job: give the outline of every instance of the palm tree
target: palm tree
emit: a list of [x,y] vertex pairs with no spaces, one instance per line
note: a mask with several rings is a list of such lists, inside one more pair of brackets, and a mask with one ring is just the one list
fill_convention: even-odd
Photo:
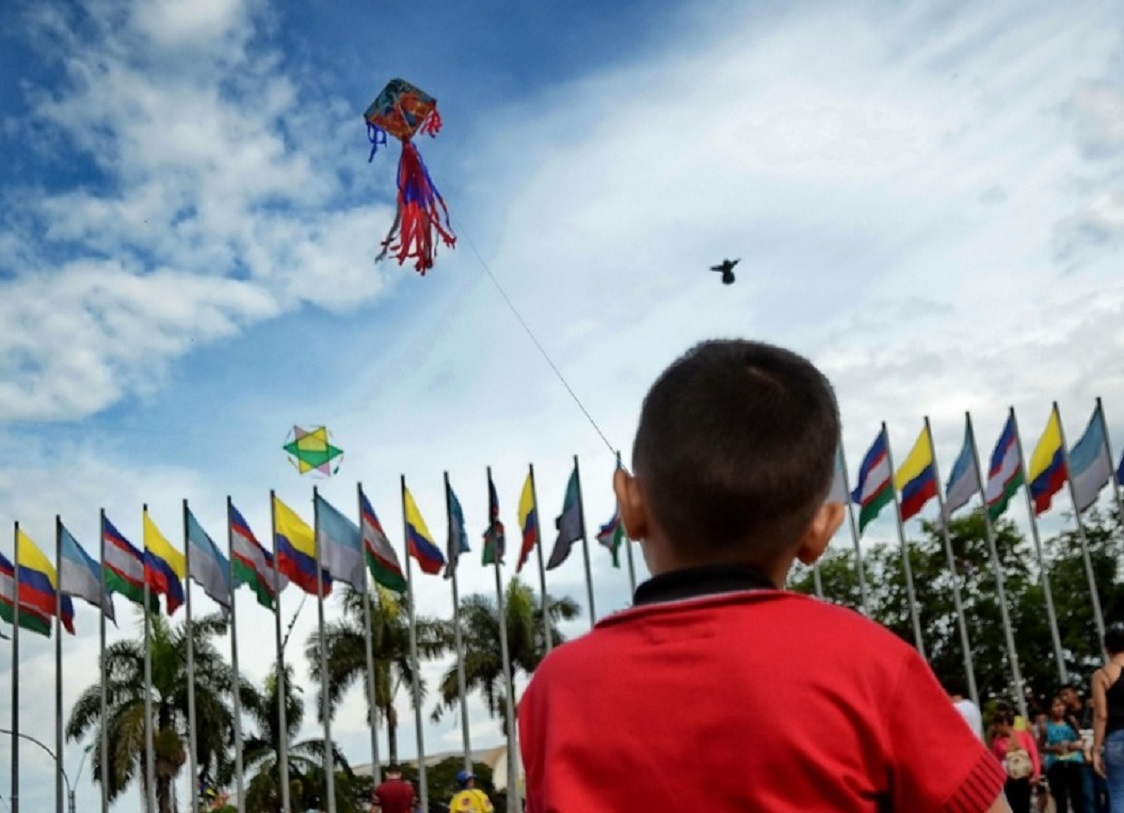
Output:
[[[343,594],[344,618],[326,624],[324,632],[327,651],[329,713],[333,716],[342,697],[353,684],[359,683],[366,698],[367,670],[363,602],[367,601],[370,608],[372,644],[375,674],[375,702],[378,714],[387,721],[389,760],[397,761],[397,713],[394,702],[399,689],[405,685],[415,707],[424,700],[426,686],[419,680],[419,696],[413,696],[414,668],[410,658],[408,616],[405,597],[400,598],[381,587],[376,586],[378,601],[349,587]],[[435,619],[419,616],[416,620],[418,658],[430,659],[440,656],[448,647],[445,623]],[[310,664],[312,678],[319,684],[321,679],[320,634],[314,631],[306,645],[306,655]],[[318,692],[317,701],[318,718],[322,718],[322,706]]]
[[[480,690],[491,717],[501,717],[501,727],[506,732],[505,686],[501,653],[499,615],[495,600],[481,595],[471,595],[462,599],[460,609],[466,691]],[[505,614],[512,679],[520,671],[527,675],[532,674],[547,653],[541,604],[528,586],[514,577],[507,587],[505,598]],[[554,599],[548,595],[548,613],[550,617],[552,641],[556,644],[565,640],[555,625],[555,621],[574,619],[580,611],[579,605],[569,597]],[[457,707],[459,700],[457,666],[455,661],[444,674],[440,685],[441,703],[433,712],[432,719],[439,720],[444,711]],[[453,640],[453,622],[447,622],[446,639]]]
[[[278,716],[278,682],[276,667],[266,680],[263,692],[250,687],[242,690],[243,711],[256,723],[258,733],[245,737],[243,747],[244,771],[253,775],[246,788],[247,809],[255,811],[280,811],[282,806],[279,760],[281,740]],[[298,806],[299,797],[317,793],[323,798],[325,740],[311,739],[298,742],[293,741],[304,720],[304,702],[298,693],[302,690],[294,684],[291,666],[286,666],[285,690],[287,731],[285,735],[290,785],[294,809]],[[352,775],[344,754],[333,745],[334,764],[347,776]],[[341,805],[340,810],[351,810]]]
[[[101,765],[101,748],[91,751],[94,782],[106,781],[110,801],[115,799],[137,778],[142,792],[148,792],[145,771],[145,721],[144,638],[115,643],[104,652],[108,719],[101,720],[101,683],[87,687],[73,707],[65,732],[69,741],[79,740],[92,732],[94,742],[99,742],[103,725],[107,729],[109,765]],[[173,784],[187,759],[188,728],[186,624],[174,626],[156,613],[151,618],[152,707],[153,711],[156,796],[160,813],[173,813],[176,809]],[[227,703],[234,675],[211,639],[226,632],[226,622],[217,615],[193,620],[194,684],[195,689],[197,764],[201,773],[224,779],[231,773],[229,748],[233,740],[233,717]]]

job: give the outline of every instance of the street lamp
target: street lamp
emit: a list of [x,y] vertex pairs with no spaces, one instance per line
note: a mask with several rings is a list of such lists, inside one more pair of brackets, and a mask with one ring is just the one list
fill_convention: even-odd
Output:
[[[67,788],[68,804],[69,813],[75,813],[76,805],[75,792],[64,769],[60,758],[42,742],[31,736],[20,732],[17,736],[36,745],[48,754],[56,763],[57,767],[63,778]],[[78,775],[80,776],[83,764],[86,757],[92,749],[92,745],[87,745],[84,750],[84,755],[79,767]],[[12,731],[0,727],[0,734],[12,735]]]

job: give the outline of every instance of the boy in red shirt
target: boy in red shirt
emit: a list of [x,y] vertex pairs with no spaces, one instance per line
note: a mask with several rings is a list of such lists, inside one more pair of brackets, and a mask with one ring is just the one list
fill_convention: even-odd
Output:
[[883,813],[998,813],[1009,810],[1003,798],[1004,770],[960,719],[924,660],[898,637],[854,612],[780,589],[795,559],[810,565],[820,556],[843,519],[844,506],[827,502],[840,435],[838,409],[829,383],[808,360],[779,348],[743,340],[701,343],[666,369],[644,400],[633,452],[634,476],[619,469],[613,481],[627,535],[639,541],[652,578],[636,590],[634,607],[602,620],[591,633],[555,649],[538,668],[520,703],[518,723],[526,775],[527,813],[566,813],[662,810]]

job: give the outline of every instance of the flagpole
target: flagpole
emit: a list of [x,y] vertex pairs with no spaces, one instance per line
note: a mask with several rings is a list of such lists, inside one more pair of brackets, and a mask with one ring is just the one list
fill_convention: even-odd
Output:
[[[1069,459],[1069,453],[1063,424],[1060,415],[1059,408],[1056,401],[1052,405],[1058,425],[1069,493],[1074,507],[1079,542],[1081,549],[1084,567],[1086,574],[1098,637],[1098,643],[1103,642],[1105,631],[1104,619],[1091,557],[1089,551],[1084,525],[1078,505],[1076,491]],[[1111,469],[1112,462],[1110,457],[1109,464]]]
[[1029,719],[1021,670],[1006,597],[1005,581],[995,539],[995,534],[988,507],[986,492],[978,450],[975,439],[970,413],[965,412],[967,427],[982,509],[991,564],[996,582],[998,599],[1008,658],[1020,713],[1025,719]]
[[108,593],[106,585],[106,575],[105,514],[104,509],[99,509],[99,516],[101,604],[101,611],[99,619],[100,647],[99,661],[100,675],[100,699],[101,703],[100,724],[100,775],[101,807],[102,813],[108,813],[109,809],[108,773],[109,769],[107,676],[106,671],[106,625],[105,606]]
[[578,457],[575,453],[574,458],[574,470],[577,487],[577,499],[579,516],[581,520],[582,530],[582,541],[589,608],[591,624],[591,629],[596,623],[596,617],[591,570],[591,563],[581,487],[580,480],[580,473]]
[[941,520],[940,525],[950,573],[953,584],[953,598],[963,653],[964,665],[970,699],[979,708],[979,697],[969,637],[963,607],[961,587],[950,536],[948,523],[945,519],[945,500],[942,490],[940,472],[929,418],[925,415],[924,424],[931,455],[935,488]]
[[186,626],[188,727],[190,780],[191,784],[190,797],[193,811],[198,811],[198,783],[196,716],[194,679],[194,651],[191,588],[191,547],[188,528],[188,501],[182,499],[182,516],[186,578],[184,586],[185,596]]
[[819,561],[813,563],[812,569],[814,592],[815,598],[822,600],[824,599],[824,595],[821,571]]
[[282,813],[291,813],[290,798],[288,752],[288,740],[286,699],[286,684],[283,643],[281,630],[280,579],[276,525],[275,492],[271,489],[270,497],[271,533],[273,542],[274,592],[274,606],[277,659],[277,695],[279,730],[279,753]]
[[[380,760],[377,731],[378,709],[376,702],[375,679],[375,669],[372,640],[371,601],[368,568],[363,566],[363,611],[365,646],[365,654],[367,670],[367,694],[368,698],[372,759],[371,773],[374,787],[380,785]],[[359,515],[360,543],[364,550],[363,554],[365,559],[365,543],[363,539],[362,484],[357,482],[357,508]],[[377,594],[377,583],[375,589]]]
[[900,541],[904,575],[906,584],[910,615],[917,649],[923,658],[926,657],[913,579],[908,546],[901,517],[901,507],[896,485],[893,481],[896,470],[893,459],[886,423],[882,422],[882,432],[885,440],[887,452],[887,460],[890,470],[890,482],[895,511],[895,516],[898,534]]
[[1026,501],[1039,569],[1055,655],[1059,671],[1060,683],[1065,684],[1069,682],[1068,673],[1065,663],[1049,578],[1043,553],[1036,515],[1028,479],[1023,448],[1014,407],[1010,408],[1010,416],[1014,426]]
[[1101,399],[1098,395],[1096,399],[1096,405],[1100,416],[1105,444],[1105,449],[1109,459],[1110,475],[1110,481],[1112,485],[1118,513],[1118,521],[1124,525],[1124,502],[1121,497],[1120,486],[1116,476],[1116,462],[1111,445],[1107,423]]
[[18,543],[19,531],[19,522],[15,521],[13,539],[14,545],[13,568],[13,582],[14,586],[13,599],[12,650],[12,683],[11,698],[12,736],[10,805],[12,813],[19,813],[19,792],[20,788],[19,767],[19,652],[20,608],[19,547]]
[[491,497],[493,490],[491,469],[488,465],[487,470],[489,508],[489,530],[493,538],[493,565],[497,603],[502,665],[505,679],[505,692],[507,771],[507,813],[518,813],[519,807],[517,780],[516,747],[516,726],[514,706],[514,690],[508,638],[507,621],[501,571],[502,552],[498,534],[495,529],[496,517],[491,516]]
[[421,810],[429,811],[428,800],[427,775],[424,752],[424,739],[422,714],[420,698],[419,669],[417,650],[416,621],[415,616],[411,558],[409,547],[409,532],[406,508],[406,489],[405,476],[400,477],[404,532],[406,569],[410,656],[412,667],[412,699],[415,711],[415,719],[417,732],[417,763],[419,782],[419,795]]
[[[144,562],[143,597],[145,669],[145,746],[146,750],[145,769],[146,803],[149,813],[156,813],[155,764],[155,750],[152,714],[152,681],[150,611],[150,589],[147,576],[147,562]],[[143,504],[143,513],[147,516],[147,504]],[[144,554],[147,555],[147,545],[144,544]]]
[[[541,612],[544,628],[545,651],[549,653],[553,648],[552,631],[549,602],[547,593],[543,549],[543,540],[541,536],[540,512],[535,481],[533,464],[529,464],[529,476],[531,484],[535,514],[534,518],[535,526],[537,560],[540,578]],[[1124,513],[1121,520],[1124,521]]]
[[237,813],[245,813],[244,784],[244,766],[242,753],[243,737],[241,722],[240,675],[237,641],[237,618],[236,607],[234,561],[232,531],[232,502],[229,494],[226,500],[227,510],[228,566],[231,588],[230,611],[231,660],[233,675],[233,693],[232,702],[233,708],[235,747],[235,777],[237,800]]
[[[628,573],[630,586],[630,599],[635,594],[636,586],[636,582],[635,571],[631,541],[628,537],[627,533],[623,533],[623,541],[626,553]],[[621,454],[617,450],[616,455],[617,468],[622,469],[621,458]],[[622,520],[622,531],[625,531]]]
[[466,696],[466,681],[463,640],[459,608],[458,578],[457,574],[460,549],[458,540],[456,551],[453,550],[454,530],[454,519],[451,503],[451,492],[448,473],[444,472],[444,478],[449,544],[448,549],[453,605],[454,640],[456,651],[456,663],[462,734],[462,743],[464,755],[464,770],[473,773]]
[[846,463],[842,440],[840,440],[839,451],[844,488],[846,495],[846,506],[848,517],[848,522],[852,538],[855,555],[855,564],[858,580],[862,613],[869,617],[870,613],[868,594],[859,534],[854,513],[854,509]]
[[320,541],[318,489],[314,485],[313,491],[314,525],[314,544],[316,571],[316,582],[318,614],[320,670],[321,674],[321,712],[323,719],[325,742],[324,755],[328,813],[336,813],[333,742],[331,735],[331,715],[328,680],[328,668],[327,645],[325,637],[324,595],[323,572]]
[[64,794],[62,764],[63,747],[62,698],[62,643],[61,620],[62,611],[61,556],[62,539],[61,534],[61,517],[56,514],[55,532],[56,550],[55,564],[56,572],[55,597],[55,632],[56,636],[55,647],[56,662],[55,666],[56,680],[55,702],[56,706],[56,735],[55,742],[57,759],[56,774],[56,813],[64,813]]

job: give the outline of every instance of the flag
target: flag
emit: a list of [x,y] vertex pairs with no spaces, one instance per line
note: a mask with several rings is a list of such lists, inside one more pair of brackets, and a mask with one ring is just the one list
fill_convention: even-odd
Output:
[[973,454],[973,439],[970,426],[966,421],[965,433],[961,450],[952,468],[946,487],[946,503],[945,507],[946,519],[969,502],[973,495],[979,491],[979,480]]
[[[11,625],[14,619],[14,612],[15,572],[12,564],[4,555],[0,553],[0,619]],[[21,601],[19,615],[19,627],[50,638],[52,625],[49,616],[31,607],[25,606]]]
[[[136,604],[143,606],[144,598],[145,568],[143,555],[121,534],[109,520],[102,516],[102,535],[105,548],[105,560],[103,565],[106,569],[106,586],[110,593],[117,592]],[[149,595],[149,610],[158,612],[159,608],[157,595]]]
[[1101,410],[1095,409],[1083,434],[1070,452],[1069,459],[1072,476],[1076,507],[1079,512],[1085,511],[1095,503],[1100,492],[1110,481],[1112,474],[1112,467],[1107,448],[1105,424]]
[[1014,415],[1012,410],[990,458],[988,478],[985,494],[990,518],[995,521],[1004,513],[1012,497],[1024,482],[1024,474],[1019,452]]
[[157,527],[145,509],[143,514],[144,562],[144,576],[151,592],[164,595],[167,613],[170,617],[184,602],[183,581],[186,577],[186,567],[183,555],[174,549]]
[[446,579],[451,578],[459,560],[459,556],[470,551],[462,506],[446,479],[448,522],[447,559],[444,575]]
[[526,562],[531,552],[539,542],[538,533],[537,507],[535,500],[532,475],[528,473],[520,498],[518,506],[518,515],[522,538],[522,544],[515,572],[518,573]]
[[585,534],[584,519],[582,515],[581,506],[578,468],[576,464],[570,476],[565,496],[562,514],[556,518],[555,525],[559,532],[546,569],[553,569],[561,565],[570,554],[573,543],[583,538]]
[[[275,532],[275,540],[277,548],[277,562],[280,572],[285,574],[291,581],[307,593],[317,594],[316,542],[314,532],[297,514],[278,498],[273,496]],[[328,573],[322,569],[321,589],[324,596],[331,593],[331,579]]]
[[316,498],[316,536],[321,558],[321,566],[333,579],[347,583],[360,592],[365,589],[362,546],[360,528],[317,493]]
[[832,485],[825,501],[827,503],[840,503],[846,505],[849,501],[844,467],[842,446],[838,446],[835,458],[835,465]]
[[1065,484],[1067,476],[1059,415],[1055,404],[1043,433],[1035,447],[1030,460],[1028,477],[1036,514],[1042,514],[1051,507],[1053,497]]
[[489,525],[483,535],[484,545],[482,560],[482,564],[489,565],[497,563],[503,564],[505,549],[505,529],[499,518],[498,496],[493,482],[489,479]]
[[186,509],[187,543],[190,550],[190,577],[203,588],[205,594],[222,607],[230,610],[232,599],[232,590],[229,561],[222,554],[215,543],[197,521],[190,509]]
[[[272,554],[262,546],[239,511],[231,504],[229,522],[235,587],[247,584],[256,595],[258,603],[270,610],[274,609],[277,593],[289,583],[284,574],[276,574]],[[275,577],[280,580],[280,588],[275,581]]]
[[852,501],[860,505],[859,528],[860,534],[871,521],[878,516],[883,507],[892,501],[894,493],[889,462],[887,435],[884,426],[864,457],[859,470],[856,487],[852,494]]
[[406,591],[407,583],[401,566],[394,550],[388,539],[374,510],[364,493],[360,490],[361,528],[366,558],[369,570],[376,583],[400,594]]
[[936,496],[936,479],[934,474],[933,453],[927,430],[923,428],[908,456],[898,469],[894,477],[895,485],[901,495],[901,521],[906,521],[919,513],[928,500]]
[[61,560],[59,566],[59,584],[63,593],[75,597],[81,598],[95,607],[101,607],[107,618],[115,624],[115,609],[109,591],[103,592],[101,567],[82,548],[68,530],[64,526],[60,526],[61,542]]
[[404,488],[403,497],[408,552],[415,558],[424,573],[433,575],[439,573],[445,562],[444,556],[434,542],[432,537],[409,490]]
[[597,536],[598,542],[610,551],[614,568],[620,568],[619,553],[624,538],[623,529],[618,506],[609,522],[601,526]]
[[[16,547],[16,565],[19,569],[19,588],[21,612],[26,607],[33,609],[48,617],[53,617],[56,613],[58,579],[55,568],[43,553],[21,529],[17,532]],[[61,605],[61,623],[70,635],[75,635],[73,605],[69,596],[63,595]]]
[[1122,452],[1120,463],[1118,465],[1116,473],[1116,480],[1119,485],[1124,485],[1124,452]]

